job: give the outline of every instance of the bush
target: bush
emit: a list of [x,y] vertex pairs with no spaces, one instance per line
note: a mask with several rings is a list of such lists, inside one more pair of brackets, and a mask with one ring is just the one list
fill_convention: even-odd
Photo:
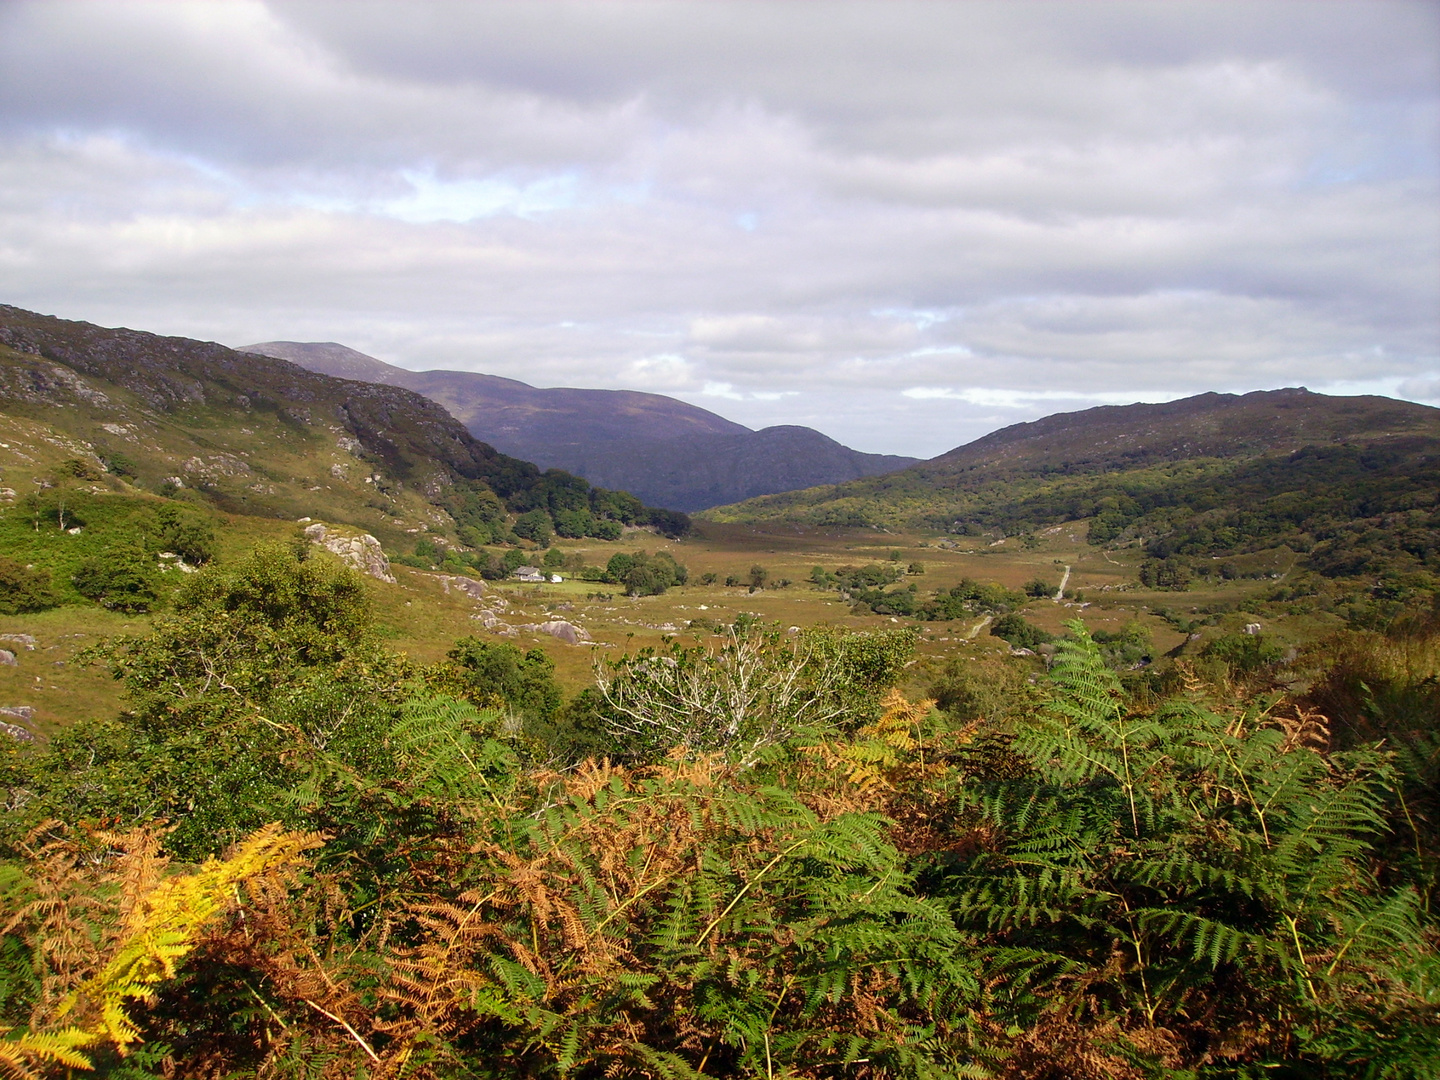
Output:
[[688,578],[688,571],[667,552],[662,551],[649,556],[644,551],[633,553],[616,553],[607,563],[605,580],[611,583],[624,585],[628,596],[660,595],[672,586],[684,584]]
[[719,649],[672,644],[662,653],[651,649],[596,667],[602,718],[622,756],[634,759],[655,759],[678,747],[690,753],[719,753],[744,766],[752,765],[766,748],[788,739],[800,730],[855,729],[878,716],[881,698],[913,656],[918,634],[904,629],[864,635],[814,629],[792,636],[739,619]]
[[1189,588],[1191,577],[1190,567],[1179,559],[1166,558],[1162,559],[1148,559],[1142,563],[1139,574],[1142,585],[1155,589],[1173,591],[1184,591]]
[[1048,598],[1053,596],[1057,590],[1057,586],[1052,583],[1037,578],[1027,582],[1023,587],[1023,591],[1026,596],[1034,598]]
[[13,615],[44,610],[59,605],[59,598],[51,586],[51,575],[47,570],[28,567],[10,558],[0,556],[0,614]]
[[1228,634],[1208,642],[1200,654],[1204,657],[1221,661],[1235,674],[1251,674],[1277,664],[1283,657],[1283,651],[1263,634]]
[[138,477],[138,466],[133,460],[123,453],[116,452],[107,455],[105,462],[106,468],[109,473],[132,480]]
[[132,542],[113,546],[101,554],[84,560],[73,576],[72,583],[80,594],[108,609],[129,614],[149,612],[157,600],[158,566],[140,543]]
[[494,541],[494,537],[489,525],[465,525],[457,528],[457,536],[461,543],[473,548],[479,548]]
[[214,533],[210,522],[200,514],[188,511],[173,505],[165,505],[156,513],[159,526],[159,542],[164,550],[173,551],[192,564],[201,565],[208,563],[214,558]]
[[483,642],[473,637],[465,637],[446,655],[451,664],[440,674],[445,690],[452,690],[481,708],[500,708],[527,721],[550,721],[560,707],[562,696],[554,677],[554,663],[541,648],[533,648],[523,653],[513,644],[506,642]]
[[1051,635],[1030,623],[1017,613],[1012,612],[996,620],[990,628],[990,634],[1001,638],[1009,643],[1012,647],[1036,650],[1041,645],[1054,640]]

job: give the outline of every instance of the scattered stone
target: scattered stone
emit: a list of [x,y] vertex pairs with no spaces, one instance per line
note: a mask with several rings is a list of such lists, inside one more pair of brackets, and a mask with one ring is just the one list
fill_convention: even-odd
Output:
[[16,666],[18,662],[16,656],[12,651],[5,649],[0,649],[0,665],[11,666]]
[[[32,651],[38,646],[38,639],[31,635],[20,633],[5,633],[0,635],[0,641],[22,645],[28,650]],[[5,712],[1,708],[0,712]]]
[[1243,629],[1243,633],[1247,635],[1256,635],[1260,633],[1262,629],[1261,623],[1247,623]]
[[305,527],[304,535],[313,543],[326,549],[354,568],[376,579],[390,583],[396,583],[389,563],[378,540],[370,534],[346,535],[336,532],[317,522]]

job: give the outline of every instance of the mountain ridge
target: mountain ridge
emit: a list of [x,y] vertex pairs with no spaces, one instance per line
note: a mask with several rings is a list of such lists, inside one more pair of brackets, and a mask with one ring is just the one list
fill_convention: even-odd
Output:
[[149,491],[182,490],[227,512],[268,517],[327,516],[395,541],[422,528],[448,535],[469,528],[470,544],[512,541],[511,518],[542,512],[551,528],[568,528],[566,535],[617,535],[624,525],[641,524],[676,533],[689,527],[683,516],[646,507],[626,492],[602,492],[578,478],[504,454],[476,438],[439,404],[409,389],[315,373],[283,359],[236,351],[219,344],[64,320],[0,304],[0,401],[5,415],[48,423],[102,461],[123,459],[132,479]]
[[440,403],[476,436],[505,453],[580,476],[600,486],[629,491],[648,503],[687,512],[759,495],[876,475],[916,463],[918,459],[896,455],[864,454],[809,428],[785,424],[759,432],[674,398],[637,391],[534,387],[520,381],[481,373],[440,370],[416,372],[390,365],[335,342],[312,343],[277,341],[242,346],[243,351],[278,356],[316,371],[406,387]]
[[1306,448],[1360,445],[1440,444],[1440,409],[1384,397],[1335,397],[1297,387],[1239,395],[1210,393],[1166,403],[1095,407],[1008,426],[926,461],[881,477],[866,478],[839,485],[761,497],[725,507],[714,507],[701,516],[718,521],[798,520],[813,524],[864,525],[935,524],[948,516],[961,519],[979,502],[994,501],[1003,485],[1078,482],[1087,477],[1121,475],[1172,464],[1212,461],[1233,463],[1297,453]]

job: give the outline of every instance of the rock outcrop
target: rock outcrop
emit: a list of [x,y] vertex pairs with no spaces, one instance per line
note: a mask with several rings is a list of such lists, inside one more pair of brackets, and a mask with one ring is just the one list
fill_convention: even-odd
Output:
[[577,645],[591,642],[591,636],[586,630],[574,624],[564,620],[552,620],[537,624],[527,624],[520,629],[547,634],[570,645]]
[[369,576],[388,583],[396,582],[389,564],[378,540],[370,534],[345,534],[318,522],[308,525],[303,533],[310,542],[324,548],[352,567]]

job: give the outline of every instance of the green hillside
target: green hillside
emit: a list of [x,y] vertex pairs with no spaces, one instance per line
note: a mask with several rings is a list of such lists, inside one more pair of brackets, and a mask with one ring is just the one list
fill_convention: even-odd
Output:
[[[474,438],[438,405],[408,390],[334,378],[307,371],[286,361],[233,351],[216,344],[66,321],[0,306],[0,409],[16,428],[17,447],[0,467],[24,473],[27,462],[77,457],[130,489],[175,496],[225,512],[273,518],[321,517],[362,527],[390,544],[421,528],[456,546],[510,541],[518,520],[530,513],[520,532],[614,537],[624,525],[653,525],[671,533],[686,529],[685,516],[647,508],[628,495],[595,489],[576,477],[506,456]],[[27,422],[36,426],[28,436],[18,433]]]
[[1195,573],[1221,573],[1226,558],[1284,546],[1306,556],[1306,565],[1327,576],[1405,577],[1415,585],[1433,587],[1440,572],[1440,409],[1381,398],[1335,398],[1293,390],[1235,396],[1211,394],[1161,406],[1107,407],[1010,427],[916,467],[883,477],[758,499],[705,513],[704,518],[724,522],[794,522],[825,527],[909,529],[974,536],[1024,537],[1057,524],[1086,522],[1090,543],[1114,548],[1141,547],[1155,560],[1190,559]]

